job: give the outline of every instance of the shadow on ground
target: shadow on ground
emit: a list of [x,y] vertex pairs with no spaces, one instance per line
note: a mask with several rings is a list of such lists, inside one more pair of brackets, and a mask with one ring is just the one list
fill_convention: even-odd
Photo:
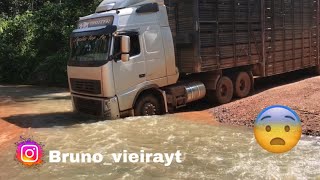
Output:
[[27,114],[15,115],[7,117],[1,118],[4,120],[19,127],[24,128],[48,128],[60,126],[65,127],[84,123],[88,124],[97,122],[101,120],[97,118],[85,115],[76,114],[71,112],[56,112],[58,113],[37,114]]

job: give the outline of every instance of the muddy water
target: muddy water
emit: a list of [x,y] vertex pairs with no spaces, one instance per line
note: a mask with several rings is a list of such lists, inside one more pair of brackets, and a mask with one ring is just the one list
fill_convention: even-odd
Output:
[[[76,179],[149,179],[153,178],[176,179],[259,179],[263,178],[274,179],[320,179],[320,138],[312,137],[304,137],[295,149],[287,154],[277,155],[268,153],[261,149],[256,143],[251,129],[225,126],[216,126],[190,121],[185,121],[183,117],[174,115],[169,115],[161,117],[141,118],[129,118],[124,120],[116,121],[93,122],[84,124],[76,124],[68,126],[56,126],[48,128],[37,128],[29,130],[28,133],[44,144],[46,153],[50,150],[58,150],[62,152],[70,152],[77,153],[81,152],[100,153],[104,155],[104,160],[108,163],[92,164],[58,164],[46,163],[38,169],[26,169],[22,167],[13,160],[14,154],[14,146],[9,150],[1,152],[0,159],[0,179]],[[170,167],[166,167],[161,164],[147,163],[132,164],[128,163],[112,163],[111,153],[117,153],[126,150],[130,152],[140,152],[141,148],[147,152],[160,153],[181,151],[183,155],[183,164],[173,163]]]
[[[0,180],[15,179],[43,179],[47,180],[54,179],[149,179],[153,178],[168,179],[320,179],[320,137],[304,137],[293,151],[280,155],[270,154],[260,148],[256,143],[251,129],[217,125],[209,113],[195,112],[179,115],[169,115],[160,117],[138,118],[128,118],[124,120],[98,122],[86,117],[74,116],[71,112],[71,104],[69,93],[59,89],[47,89],[27,87],[0,87],[0,136]],[[49,150],[58,150],[65,153],[100,153],[104,155],[104,163],[94,164],[56,164],[48,163],[48,158],[45,159],[46,163],[38,169],[27,169],[14,162],[15,147],[14,142],[21,133],[32,137],[45,145],[44,149],[47,157]],[[152,153],[173,153],[179,150],[183,153],[183,160],[182,164],[174,163],[168,168],[161,164],[148,163],[139,163],[135,164],[125,163],[116,164],[112,161],[111,154],[120,152],[124,150],[138,154],[142,150]]]

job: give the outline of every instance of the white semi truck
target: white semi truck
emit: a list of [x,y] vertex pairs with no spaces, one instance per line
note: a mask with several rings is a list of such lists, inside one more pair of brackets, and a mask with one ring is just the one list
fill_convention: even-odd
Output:
[[130,116],[158,115],[173,111],[191,102],[206,98],[222,104],[230,102],[234,97],[243,98],[249,95],[252,89],[254,81],[254,76],[265,77],[306,68],[314,68],[319,74],[319,0],[295,0],[289,1],[267,0],[156,0],[103,0],[94,14],[80,18],[77,28],[72,33],[70,38],[71,54],[68,64],[68,78],[75,111],[103,117],[107,119],[114,119]]

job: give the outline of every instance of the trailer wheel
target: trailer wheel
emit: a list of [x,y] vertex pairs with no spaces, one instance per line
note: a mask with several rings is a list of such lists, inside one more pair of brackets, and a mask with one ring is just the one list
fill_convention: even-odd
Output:
[[232,99],[233,97],[234,87],[233,89],[233,84],[232,80],[228,77],[225,76],[220,78],[217,84],[217,87],[215,92],[215,96],[218,103],[223,104],[229,103]]
[[148,95],[146,96],[142,96],[138,99],[134,109],[134,112],[135,116],[146,116],[161,115],[161,104],[159,100],[153,95]]
[[247,72],[240,72],[237,76],[234,82],[234,93],[236,97],[241,98],[247,97],[250,93],[252,86],[252,82],[250,76]]

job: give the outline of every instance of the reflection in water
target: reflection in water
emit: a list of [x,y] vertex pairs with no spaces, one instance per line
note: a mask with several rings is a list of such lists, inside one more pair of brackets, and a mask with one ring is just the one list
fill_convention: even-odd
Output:
[[[293,151],[285,154],[271,154],[260,148],[255,141],[253,133],[251,129],[237,127],[217,126],[196,123],[192,121],[182,121],[175,114],[161,117],[131,118],[124,120],[99,122],[91,124],[82,124],[65,127],[57,127],[33,129],[33,136],[45,144],[45,150],[57,150],[67,153],[99,153],[103,154],[107,163],[95,164],[56,164],[46,163],[39,169],[25,169],[12,160],[15,152],[13,145],[11,151],[6,151],[0,155],[0,179],[16,178],[21,179],[51,179],[55,178],[70,179],[88,179],[112,179],[116,178],[131,179],[147,179],[159,177],[169,178],[208,179],[228,179],[237,177],[241,179],[282,178],[286,179],[305,178],[320,178],[320,139],[313,137],[304,137]],[[180,149],[184,156],[184,160],[182,164],[173,163],[169,168],[161,164],[145,163],[127,164],[121,163],[112,165],[111,153],[117,153],[126,150],[130,152],[140,152],[141,149],[150,152],[173,153]]]

